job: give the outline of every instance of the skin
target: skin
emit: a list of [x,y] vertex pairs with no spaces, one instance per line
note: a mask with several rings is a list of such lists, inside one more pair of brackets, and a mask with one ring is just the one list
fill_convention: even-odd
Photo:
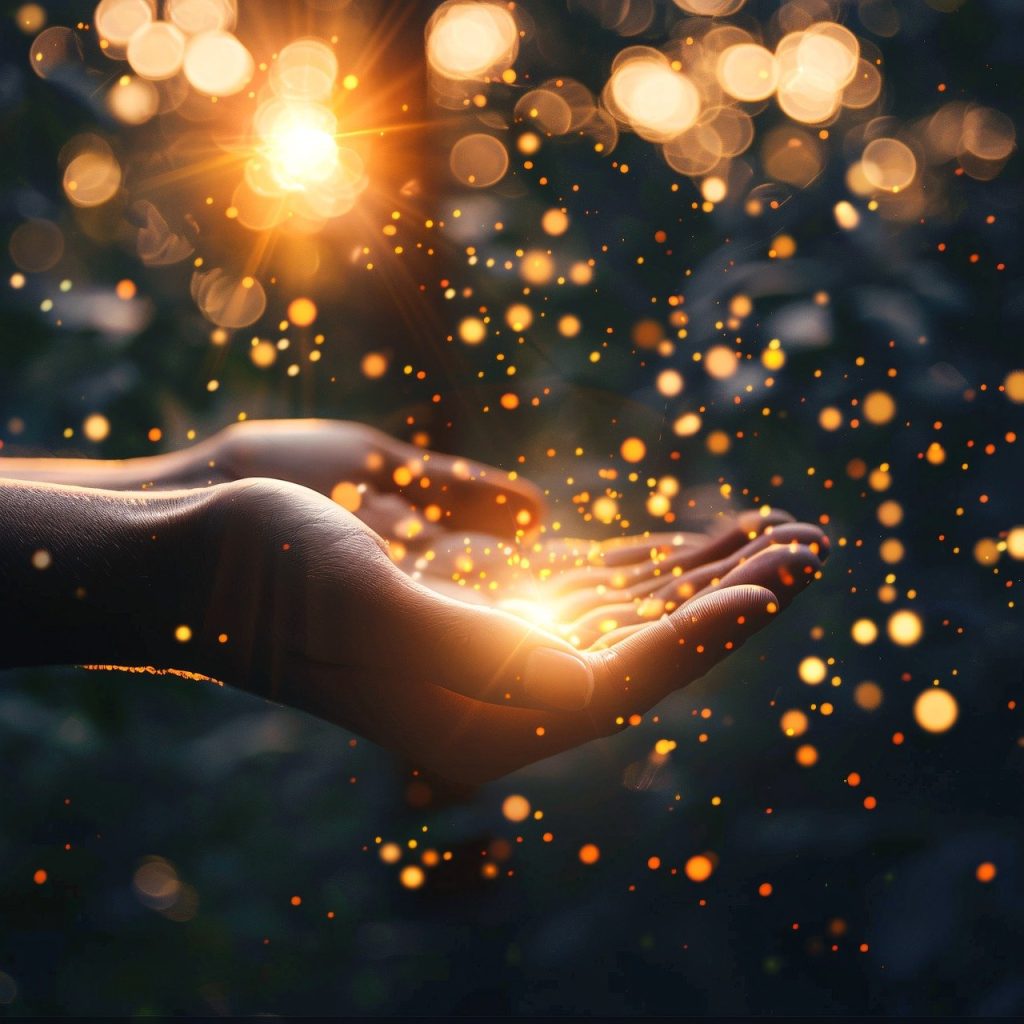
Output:
[[[361,425],[326,420],[239,424],[185,451],[128,462],[3,459],[0,468],[0,563],[8,583],[0,605],[4,665],[56,663],[144,666],[210,678],[325,718],[374,740],[427,770],[463,782],[482,782],[623,727],[623,723],[702,675],[768,623],[819,575],[828,544],[820,530],[781,514],[744,513],[711,536],[671,532],[597,542],[539,536],[544,504],[537,489],[494,468],[413,448]],[[495,585],[479,592],[458,586],[458,567],[468,547]],[[555,611],[540,625],[522,613],[539,602]]]

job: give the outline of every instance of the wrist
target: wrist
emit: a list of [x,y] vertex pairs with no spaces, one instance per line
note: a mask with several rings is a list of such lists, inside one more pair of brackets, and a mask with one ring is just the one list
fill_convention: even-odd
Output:
[[153,494],[125,494],[80,488],[0,481],[0,574],[5,582],[0,595],[0,629],[3,665],[87,663],[175,667],[175,650],[188,616],[203,606],[209,546],[206,542],[210,491],[196,491]]

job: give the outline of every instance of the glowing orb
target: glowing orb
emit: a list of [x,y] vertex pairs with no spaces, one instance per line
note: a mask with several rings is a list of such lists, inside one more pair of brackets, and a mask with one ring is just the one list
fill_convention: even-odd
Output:
[[457,80],[482,80],[501,72],[511,66],[518,52],[519,35],[515,19],[507,9],[496,4],[458,2],[443,6],[437,11],[428,28],[426,52],[428,61],[435,71],[447,78]]
[[684,75],[673,70],[664,58],[651,55],[628,60],[614,70],[608,85],[608,94],[615,114],[638,134],[652,141],[666,141],[681,134],[694,125],[700,111],[700,95],[695,85]]
[[330,179],[337,171],[339,159],[338,147],[335,136],[336,126],[334,115],[326,108],[317,104],[293,103],[274,101],[261,110],[257,118],[257,131],[265,141],[262,151],[267,159],[270,173],[276,183],[285,191],[300,191]]
[[215,30],[201,33],[190,38],[185,52],[183,70],[188,81],[198,92],[213,96],[227,96],[235,94],[245,87],[252,78],[255,68],[252,56],[243,44],[229,32]]
[[947,691],[939,688],[931,688],[923,691],[917,698],[914,705],[914,715],[918,725],[924,730],[935,733],[945,732],[953,726],[958,718],[959,710],[955,697]]

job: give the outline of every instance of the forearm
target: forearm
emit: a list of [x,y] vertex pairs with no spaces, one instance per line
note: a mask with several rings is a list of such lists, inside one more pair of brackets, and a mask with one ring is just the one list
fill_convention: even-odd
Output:
[[55,458],[0,457],[0,479],[36,482],[120,491],[142,491],[200,487],[221,482],[225,479],[208,444],[202,443],[183,450],[159,455],[120,460],[100,460],[72,458]]
[[212,492],[202,490],[157,494],[125,493],[4,480],[0,481],[0,667],[36,664],[117,664],[174,668],[181,642],[176,630],[202,614],[206,598],[202,589],[207,554],[202,525]]

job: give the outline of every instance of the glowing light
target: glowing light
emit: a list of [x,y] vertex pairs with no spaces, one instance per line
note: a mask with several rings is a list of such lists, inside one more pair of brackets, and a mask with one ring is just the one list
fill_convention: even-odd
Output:
[[402,886],[409,889],[418,889],[425,883],[426,876],[422,868],[416,865],[406,865],[399,874],[399,880]]
[[630,437],[623,441],[620,447],[620,453],[624,461],[631,463],[638,463],[642,461],[646,454],[646,446],[642,439],[635,437]]
[[718,82],[727,93],[736,99],[747,102],[754,102],[766,99],[775,92],[779,76],[778,64],[772,52],[760,45],[749,43],[742,43],[726,48],[719,57],[717,67]]
[[521,822],[526,820],[529,816],[531,812],[531,806],[529,800],[523,796],[519,795],[510,795],[503,800],[502,809],[502,814],[508,820],[514,822]]
[[949,730],[956,723],[959,713],[958,705],[954,696],[944,689],[934,687],[921,691],[914,704],[914,716],[918,725],[927,732],[941,733]]
[[851,634],[856,643],[863,645],[868,645],[872,643],[877,639],[878,633],[878,627],[871,619],[858,619],[851,628]]
[[807,730],[809,722],[806,714],[798,709],[792,709],[787,711],[781,716],[780,723],[780,727],[785,735],[789,737],[796,737],[804,734]]
[[462,183],[478,188],[489,187],[505,176],[509,163],[508,154],[502,142],[493,136],[482,133],[475,133],[460,138],[452,148],[450,156],[450,165],[453,175]]
[[595,844],[589,843],[583,845],[579,850],[578,855],[580,862],[586,865],[593,865],[600,859],[600,848]]
[[887,392],[879,391],[874,391],[865,396],[862,403],[862,409],[865,419],[875,425],[883,425],[891,421],[896,413],[896,404],[894,400]]
[[185,33],[191,35],[214,30],[230,30],[234,28],[237,16],[237,0],[165,0],[165,11],[170,20]]
[[147,0],[102,0],[95,9],[93,21],[99,37],[122,53],[136,31],[154,20],[154,6]]
[[311,186],[323,184],[339,171],[339,149],[335,138],[336,122],[333,113],[319,104],[295,103],[281,100],[268,103],[257,114],[255,125],[257,132],[265,140],[261,152],[266,157],[270,174],[276,184],[285,191],[304,191]]
[[323,102],[330,98],[338,73],[338,63],[334,52],[327,44],[315,39],[300,39],[289,44],[282,49],[270,70],[270,84],[277,95],[285,99],[303,100],[309,102]]
[[819,755],[817,750],[812,744],[804,744],[797,748],[795,755],[796,762],[802,767],[812,767],[819,761]]
[[289,303],[287,310],[287,318],[292,324],[302,327],[310,326],[317,318],[318,312],[316,304],[309,298],[301,297],[293,300]]
[[824,661],[816,656],[808,656],[801,661],[798,667],[798,675],[805,684],[812,685],[818,685],[824,681],[827,675],[827,667]]
[[569,217],[565,212],[559,209],[548,209],[541,218],[541,226],[545,233],[554,236],[559,236],[563,234],[568,230],[569,224]]
[[144,25],[131,36],[127,48],[127,60],[134,71],[143,78],[153,81],[167,80],[177,74],[183,64],[186,41],[185,36],[178,27],[168,22],[156,21]]
[[881,706],[885,695],[879,685],[871,681],[865,681],[858,684],[854,690],[854,702],[863,710],[872,711]]
[[117,161],[109,151],[87,151],[73,158],[66,168],[63,178],[63,186],[70,203],[80,207],[92,207],[102,205],[115,196],[121,184],[123,174]]
[[687,860],[684,869],[686,875],[692,882],[702,883],[708,880],[714,871],[715,865],[711,857],[705,854],[700,854],[691,857]]
[[997,874],[997,869],[995,864],[991,862],[984,862],[978,865],[975,874],[978,881],[984,884],[988,884],[996,878]]
[[194,89],[203,94],[222,97],[235,94],[245,87],[252,78],[255,68],[252,56],[242,43],[230,33],[222,30],[213,30],[200,33],[189,39],[185,51],[183,66],[185,76]]
[[505,7],[492,3],[453,2],[445,4],[436,11],[428,26],[426,52],[428,61],[433,70],[448,79],[482,81],[500,74],[512,65],[518,53],[519,33],[514,17]]
[[476,317],[467,317],[460,322],[458,332],[460,339],[465,343],[471,345],[478,345],[487,337],[487,326],[482,320]]
[[899,140],[888,138],[880,138],[872,141],[866,146],[861,159],[861,167],[866,178],[875,188],[896,193],[907,187],[914,179],[917,169],[917,161],[911,149]]
[[159,95],[155,87],[147,81],[131,76],[123,76],[107,95],[108,106],[115,117],[123,123],[134,125],[145,123],[156,114],[159,106]]
[[109,436],[110,430],[110,424],[106,417],[99,413],[95,413],[88,416],[83,423],[83,433],[89,441],[100,442],[104,440]]
[[638,134],[652,141],[667,141],[680,135],[696,123],[700,110],[700,95],[696,87],[688,77],[672,69],[667,60],[660,56],[641,56],[627,60],[614,69],[607,87],[606,96],[614,113]]
[[888,620],[887,631],[890,638],[895,644],[902,646],[911,646],[915,644],[923,637],[923,624],[919,614],[906,608],[893,613]]

